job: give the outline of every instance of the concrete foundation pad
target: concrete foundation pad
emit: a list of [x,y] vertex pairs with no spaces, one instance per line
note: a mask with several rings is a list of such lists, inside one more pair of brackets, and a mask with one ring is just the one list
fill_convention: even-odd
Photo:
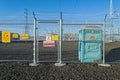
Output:
[[55,66],[65,66],[67,64],[59,63],[55,63]]
[[29,66],[38,66],[40,64],[30,63]]
[[106,67],[110,67],[112,65],[108,64],[98,64],[98,66]]

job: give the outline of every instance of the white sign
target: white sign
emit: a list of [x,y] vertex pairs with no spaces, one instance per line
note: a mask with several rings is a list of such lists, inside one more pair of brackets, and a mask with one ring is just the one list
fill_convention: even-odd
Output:
[[43,41],[43,47],[55,47],[55,41]]
[[46,41],[51,41],[51,34],[46,34]]

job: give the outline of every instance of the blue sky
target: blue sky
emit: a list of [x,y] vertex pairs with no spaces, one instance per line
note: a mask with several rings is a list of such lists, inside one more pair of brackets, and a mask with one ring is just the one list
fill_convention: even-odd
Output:
[[[20,19],[25,20],[24,15],[24,9],[26,8],[28,9],[28,13],[29,19],[31,19],[33,20],[32,12],[34,11],[37,15],[37,18],[42,19],[48,19],[52,18],[55,19],[59,19],[59,14],[61,10],[63,13],[63,19],[72,20],[90,20],[103,20],[105,15],[105,14],[109,14],[109,0],[0,0],[0,20],[8,20],[6,19],[13,20]],[[113,0],[113,6],[114,10],[120,10],[120,0]],[[24,31],[24,26],[22,27],[20,27],[17,24],[16,26],[18,26],[20,28],[17,28],[16,29],[18,30],[13,30],[17,32],[20,30],[21,30],[20,32],[23,33]],[[44,31],[50,31],[50,33],[53,29],[52,28],[48,28],[48,29],[43,28]],[[8,26],[9,25],[4,25],[3,27],[4,29],[2,30],[4,30],[8,29]],[[57,29],[53,31],[54,32],[58,31],[57,30]],[[9,29],[11,31],[12,27],[11,29]],[[9,17],[12,16],[14,17]],[[53,26],[52,24],[51,26]],[[14,27],[15,28],[15,25]]]
[[[61,11],[65,14],[65,13],[70,14],[81,14],[81,16],[92,16],[94,15],[95,17],[99,15],[102,17],[107,13],[109,13],[109,0],[0,0],[0,16],[24,16],[24,9],[27,8],[29,13],[29,17],[30,16],[32,15],[32,11],[35,11],[37,13],[45,13],[49,14],[53,13],[55,14],[59,14],[60,10]],[[120,4],[120,1],[118,0],[113,0],[114,9],[120,9],[119,2]]]

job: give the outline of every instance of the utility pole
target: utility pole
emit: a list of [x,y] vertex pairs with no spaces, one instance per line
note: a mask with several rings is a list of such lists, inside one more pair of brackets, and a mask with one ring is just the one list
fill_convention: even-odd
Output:
[[25,24],[26,22],[25,27],[25,34],[28,34],[28,9],[23,9],[26,11],[24,12],[25,18]]

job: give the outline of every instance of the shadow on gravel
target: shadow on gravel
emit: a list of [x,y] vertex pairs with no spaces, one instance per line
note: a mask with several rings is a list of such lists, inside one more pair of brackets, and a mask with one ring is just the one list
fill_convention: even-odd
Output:
[[106,55],[105,58],[106,62],[120,62],[120,46],[119,48],[115,48],[110,50]]

